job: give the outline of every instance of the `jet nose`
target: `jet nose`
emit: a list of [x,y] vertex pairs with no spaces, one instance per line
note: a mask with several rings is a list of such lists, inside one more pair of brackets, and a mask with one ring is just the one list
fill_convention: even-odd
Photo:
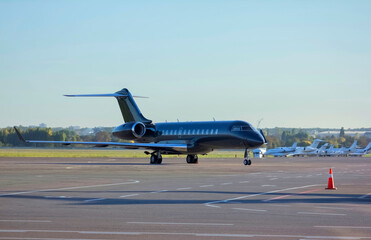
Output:
[[267,143],[265,138],[264,135],[260,129],[260,133],[259,131],[254,131],[254,134],[253,134],[247,138],[247,145],[249,145],[253,147],[258,147],[266,143]]

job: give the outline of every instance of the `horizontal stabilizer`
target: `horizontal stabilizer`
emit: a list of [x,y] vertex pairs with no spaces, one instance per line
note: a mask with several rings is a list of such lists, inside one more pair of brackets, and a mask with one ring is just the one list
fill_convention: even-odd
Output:
[[[128,95],[117,93],[112,93],[110,94],[81,94],[73,95],[67,94],[69,95],[65,95],[63,96],[70,97],[128,97]],[[132,97],[139,98],[147,98],[149,97],[139,96],[134,96]]]

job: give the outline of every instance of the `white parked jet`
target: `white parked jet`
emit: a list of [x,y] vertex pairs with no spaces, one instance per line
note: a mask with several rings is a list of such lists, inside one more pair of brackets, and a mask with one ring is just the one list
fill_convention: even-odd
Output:
[[279,157],[286,156],[295,151],[297,146],[297,142],[296,142],[290,147],[279,147],[272,149],[267,150],[264,154],[265,155],[271,155],[275,157]]
[[322,140],[318,139],[315,139],[311,145],[306,147],[297,147],[295,151],[291,154],[288,155],[295,156],[303,156],[313,154],[313,152],[317,151],[318,154],[318,149],[317,147]]
[[362,156],[369,153],[370,151],[371,153],[371,142],[369,142],[369,144],[363,149],[357,149],[354,151],[348,154],[351,156]]

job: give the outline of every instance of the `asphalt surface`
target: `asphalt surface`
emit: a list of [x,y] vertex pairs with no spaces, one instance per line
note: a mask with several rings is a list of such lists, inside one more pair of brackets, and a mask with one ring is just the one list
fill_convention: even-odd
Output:
[[[252,166],[244,166],[241,159],[200,159],[198,165],[186,164],[183,156],[179,158],[165,158],[162,165],[149,165],[147,159],[53,158],[0,158],[0,239],[371,239],[371,158],[352,157],[322,158],[314,157],[254,159]],[[328,180],[330,167],[332,167],[336,190],[325,190]]]

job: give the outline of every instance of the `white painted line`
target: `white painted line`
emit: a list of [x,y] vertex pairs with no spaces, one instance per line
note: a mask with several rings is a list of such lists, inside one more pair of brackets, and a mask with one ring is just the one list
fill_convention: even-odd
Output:
[[226,203],[231,201],[243,199],[254,197],[262,195],[265,195],[278,192],[293,190],[298,189],[306,188],[310,187],[319,186],[319,184],[316,184],[312,185],[308,185],[296,187],[282,189],[276,190],[260,193],[248,195],[238,197],[224,200],[220,200],[211,202],[204,203],[205,206],[214,207],[219,207],[214,205],[215,204],[222,203]]
[[232,182],[228,182],[226,183],[222,183],[219,185],[229,185],[234,184]]
[[337,216],[346,216],[347,214],[330,213],[324,213],[308,212],[298,212],[298,214],[314,215],[322,215]]
[[109,186],[113,186],[138,183],[141,181],[136,180],[132,180],[129,182],[117,183],[109,184],[91,185],[84,186],[68,187],[62,188],[48,189],[36,190],[20,192],[10,193],[5,194],[1,194],[0,197],[5,196],[19,195],[24,194],[40,192],[48,192],[64,190],[69,190],[85,188],[104,187]]
[[[69,238],[38,238],[22,237],[24,238],[20,237],[0,237],[0,239],[13,240],[93,240],[91,239],[85,239],[79,238],[77,239],[73,238],[75,239]],[[96,240],[109,240],[107,239],[93,239]]]
[[291,207],[291,205],[275,204],[269,204],[269,206],[273,206],[282,207]]
[[150,192],[151,193],[160,193],[170,191],[168,190],[162,190],[158,191]]
[[314,226],[312,227],[323,228],[338,228],[345,229],[343,228],[356,229],[371,229],[371,227],[369,226]]
[[254,209],[240,208],[232,208],[236,210],[250,211],[263,212],[268,211],[266,210],[258,209]]
[[197,225],[197,226],[201,225],[206,226],[233,226],[234,224],[215,223],[183,223],[165,222],[126,222],[129,224],[140,224],[157,225]]
[[[335,236],[327,235],[323,236],[319,235],[312,236],[306,235],[287,235],[251,234],[240,234],[226,233],[222,234],[214,233],[203,233],[181,232],[115,232],[91,231],[53,230],[11,230],[3,229],[5,230],[0,230],[0,232],[13,233],[27,233],[31,232],[46,233],[73,233],[77,234],[98,235],[113,235],[117,236],[124,235],[122,236],[128,235],[132,236],[139,235],[156,235],[175,236],[179,236],[214,237],[247,238],[264,238],[269,239],[274,238],[289,239],[287,238],[300,239],[339,239],[343,240],[358,239],[371,239],[371,237],[345,236]],[[10,239],[8,237],[2,239]],[[72,240],[77,240],[76,238]]]
[[125,195],[119,197],[121,198],[132,197],[133,196],[137,196],[140,194],[131,194],[129,195]]
[[314,207],[316,208],[327,209],[342,210],[352,210],[352,208],[348,208],[334,207]]
[[260,185],[263,187],[275,187],[277,185]]
[[202,188],[207,187],[211,187],[215,185],[201,185],[200,187]]
[[238,183],[248,183],[250,181],[241,181]]
[[44,223],[48,222],[52,222],[53,221],[45,220],[0,220],[0,222],[30,222],[41,223],[46,222]]
[[96,199],[92,199],[84,200],[84,202],[89,202],[98,201],[105,200],[105,198],[94,198]]
[[359,198],[359,199],[363,199],[366,198],[371,195],[371,193],[368,193],[360,197]]
[[187,190],[192,188],[190,187],[186,187],[182,188],[178,188],[175,190]]
[[279,178],[271,178],[270,180],[272,181],[273,180],[277,180]]

